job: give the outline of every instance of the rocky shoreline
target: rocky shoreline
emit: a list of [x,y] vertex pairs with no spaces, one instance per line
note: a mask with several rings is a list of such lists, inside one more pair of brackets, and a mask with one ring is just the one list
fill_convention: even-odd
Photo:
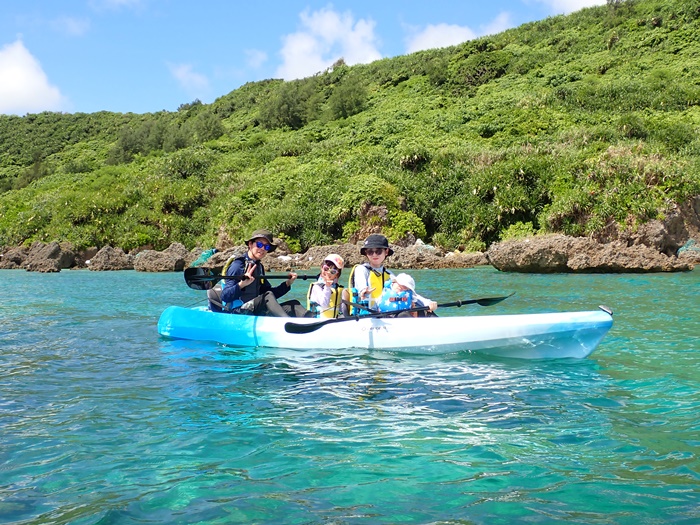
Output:
[[[622,241],[600,243],[588,238],[578,238],[555,234],[493,244],[487,252],[462,253],[458,252],[444,253],[433,247],[419,242],[409,247],[392,246],[395,252],[388,260],[388,266],[393,269],[427,269],[468,268],[476,266],[490,265],[501,271],[531,273],[630,273],[691,271],[700,261],[700,243],[693,238],[687,243],[688,247],[677,255],[667,255],[645,245],[628,246]],[[45,273],[57,272],[68,269],[85,269],[93,271],[134,270],[144,272],[173,272],[182,271],[198,259],[202,253],[201,248],[189,251],[181,244],[175,243],[163,251],[145,250],[135,253],[125,253],[122,249],[106,246],[101,249],[75,253],[70,246],[54,242],[46,244],[37,242],[29,248],[12,248],[0,256],[0,269],[16,269]],[[313,247],[303,254],[291,254],[282,248],[266,258],[265,265],[268,271],[306,270],[319,267],[327,253],[338,253],[344,258],[348,267],[364,261],[359,252],[360,245],[342,244]],[[201,265],[219,271],[230,257],[244,254],[245,248],[241,246],[218,251]]]
[[[632,232],[612,226],[596,237],[572,237],[559,234],[542,235],[496,243],[483,253],[444,252],[419,240],[409,246],[392,246],[395,252],[386,263],[391,269],[423,269],[466,268],[483,265],[490,265],[503,272],[548,273],[627,273],[691,271],[700,261],[700,196],[662,221],[651,220]],[[108,246],[77,252],[68,244],[35,242],[31,247],[12,247],[0,254],[0,269],[19,269],[43,273],[58,272],[64,269],[87,269],[95,271],[133,270],[147,272],[163,272],[182,271],[194,263],[202,255],[203,249],[187,250],[182,244],[174,243],[162,252],[149,249],[126,253],[121,248]],[[284,241],[277,239],[279,249],[265,259],[265,267],[271,271],[306,270],[319,267],[327,253],[338,253],[344,258],[348,267],[364,261],[357,244],[345,244],[313,247],[303,254],[291,254]],[[234,246],[226,239],[219,239],[218,251],[201,265],[220,270],[229,257],[244,253],[244,246]]]

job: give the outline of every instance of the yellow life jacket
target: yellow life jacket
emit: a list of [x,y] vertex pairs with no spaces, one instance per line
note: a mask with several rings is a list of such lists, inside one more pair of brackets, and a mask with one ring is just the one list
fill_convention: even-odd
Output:
[[227,271],[231,264],[235,259],[240,258],[239,257],[235,257],[231,257],[227,260],[222,269],[222,275],[226,275]]
[[315,283],[311,283],[308,289],[307,296],[307,310],[317,312],[317,316],[323,318],[337,318],[341,312],[343,287],[337,284],[332,286],[332,289],[328,307],[325,309],[320,311],[316,310],[319,305],[315,303],[311,304],[311,295],[313,287]]
[[[391,273],[383,267],[381,273],[376,270],[372,269],[369,263],[363,263],[362,266],[365,266],[369,271],[369,287],[373,289],[368,298],[368,306],[373,309],[383,293],[384,286],[391,281]],[[356,268],[361,265],[355,265],[352,269],[349,278],[349,287],[353,292],[353,294],[361,288],[365,286],[363,285],[358,288],[354,281],[354,276]],[[359,302],[357,297],[353,296],[352,301],[356,303]]]

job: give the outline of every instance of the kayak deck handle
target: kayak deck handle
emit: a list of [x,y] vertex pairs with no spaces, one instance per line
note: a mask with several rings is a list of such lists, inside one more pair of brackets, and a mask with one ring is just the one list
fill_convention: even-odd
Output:
[[611,316],[613,316],[613,310],[609,307],[605,305],[600,305],[597,307]]

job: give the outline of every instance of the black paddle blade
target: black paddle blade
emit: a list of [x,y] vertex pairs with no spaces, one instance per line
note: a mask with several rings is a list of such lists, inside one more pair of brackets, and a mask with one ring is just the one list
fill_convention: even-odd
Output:
[[184,278],[187,285],[191,288],[197,290],[209,290],[223,277],[219,275],[215,275],[211,269],[207,268],[196,267],[194,268],[188,268],[184,270]]
[[291,323],[289,322],[285,324],[284,328],[287,333],[296,334],[306,334],[314,331],[320,327],[317,323],[309,324],[303,324]]
[[299,324],[291,322],[286,322],[284,328],[287,333],[296,334],[307,334],[315,331],[327,324],[330,324],[334,322],[353,320],[355,318],[340,318],[338,319],[329,319],[312,323],[304,324]]
[[514,292],[510,294],[511,295],[501,297],[489,298],[484,298],[476,300],[476,304],[480,305],[481,306],[490,306],[498,303],[512,296],[516,292]]
[[516,293],[514,292],[507,296],[489,298],[469,299],[461,300],[447,303],[439,304],[438,307],[460,307],[464,305],[475,304],[482,306],[490,306],[498,303],[510,297]]

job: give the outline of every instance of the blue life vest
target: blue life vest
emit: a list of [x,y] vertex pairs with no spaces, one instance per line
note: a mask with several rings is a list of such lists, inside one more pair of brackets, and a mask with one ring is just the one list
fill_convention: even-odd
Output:
[[388,312],[408,309],[412,307],[413,301],[413,293],[409,290],[398,292],[394,291],[391,287],[390,281],[383,289],[382,294],[377,303],[377,310],[384,312]]

